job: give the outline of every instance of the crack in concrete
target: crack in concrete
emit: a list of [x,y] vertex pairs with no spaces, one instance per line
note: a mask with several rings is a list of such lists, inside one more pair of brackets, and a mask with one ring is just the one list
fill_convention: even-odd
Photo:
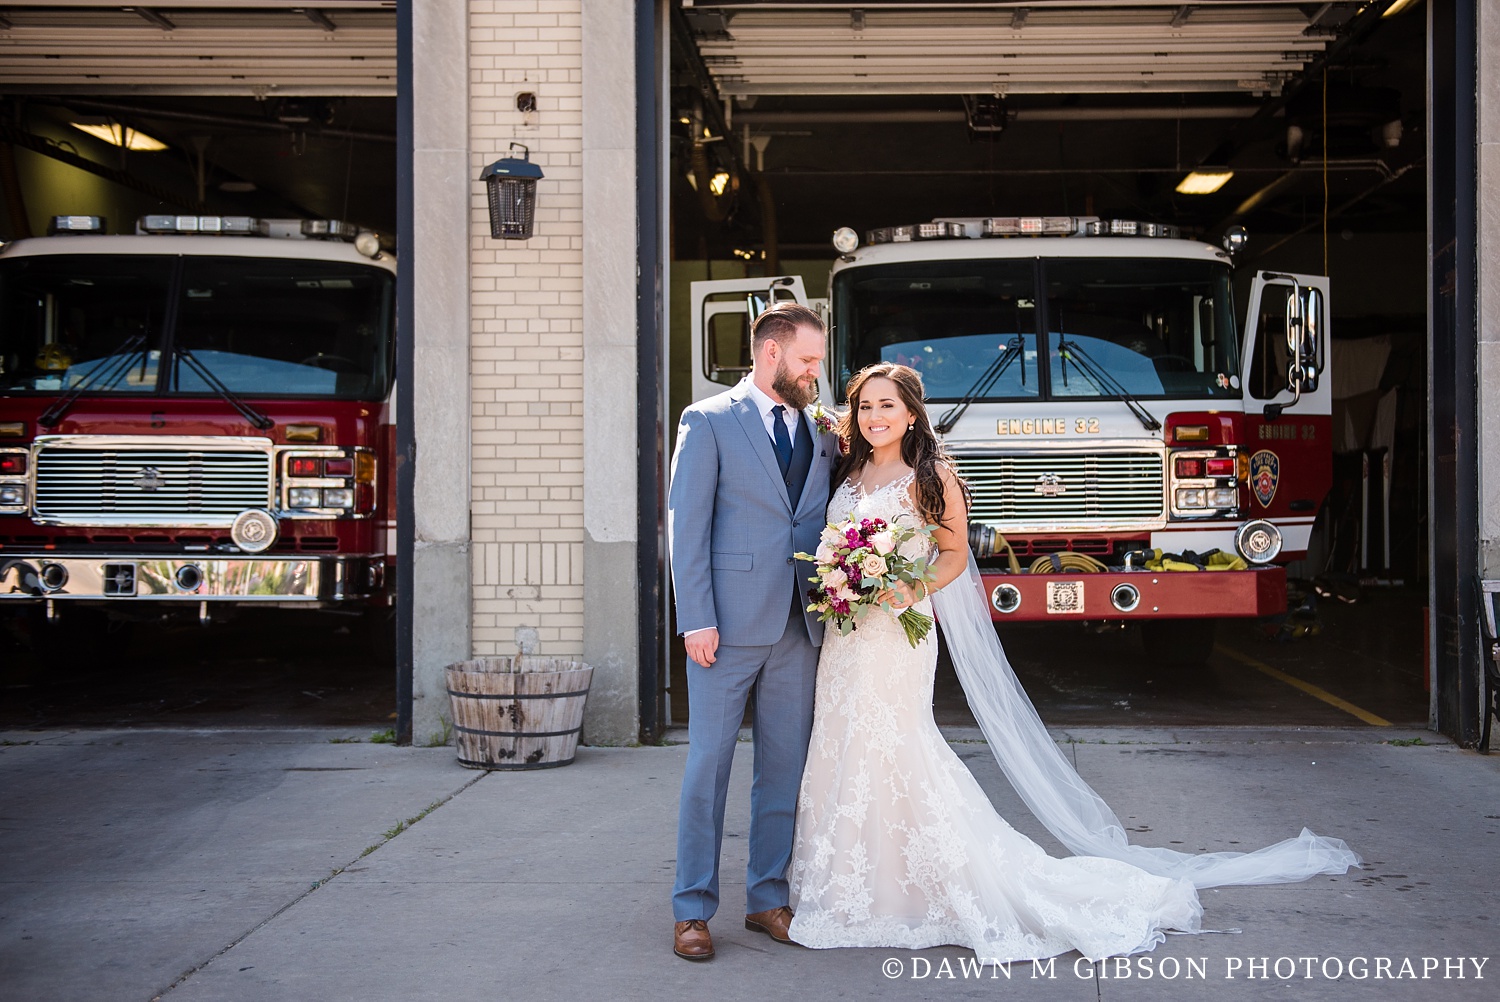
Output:
[[316,881],[308,888],[202,961],[183,972],[168,986],[151,997],[150,1002],[158,1002],[180,987],[195,975],[289,911],[358,862],[384,846],[489,775],[486,770],[473,777],[451,793],[434,802],[412,818],[400,822],[381,837],[380,841],[362,851],[346,863],[333,869],[328,876]]

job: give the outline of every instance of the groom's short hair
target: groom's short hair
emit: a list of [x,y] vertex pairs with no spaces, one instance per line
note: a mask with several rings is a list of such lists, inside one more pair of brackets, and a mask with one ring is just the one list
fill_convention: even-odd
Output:
[[794,336],[799,327],[809,326],[821,332],[826,328],[822,320],[815,311],[799,303],[783,301],[763,311],[751,322],[751,343],[752,355],[757,354],[767,340],[773,340],[784,346]]

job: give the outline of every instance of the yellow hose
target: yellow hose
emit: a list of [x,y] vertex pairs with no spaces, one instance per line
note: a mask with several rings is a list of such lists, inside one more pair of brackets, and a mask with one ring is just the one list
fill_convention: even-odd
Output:
[[[1091,556],[1074,552],[1061,552],[1056,554],[1039,557],[1029,566],[1029,573],[1034,574],[1059,573],[1101,573],[1107,570],[1106,565]],[[1054,564],[1054,555],[1057,559]]]

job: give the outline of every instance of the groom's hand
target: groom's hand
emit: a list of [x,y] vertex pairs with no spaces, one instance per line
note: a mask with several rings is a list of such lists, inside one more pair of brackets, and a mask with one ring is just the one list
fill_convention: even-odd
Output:
[[707,667],[715,664],[717,648],[719,644],[719,635],[716,628],[708,628],[693,633],[684,640],[687,655],[700,665]]

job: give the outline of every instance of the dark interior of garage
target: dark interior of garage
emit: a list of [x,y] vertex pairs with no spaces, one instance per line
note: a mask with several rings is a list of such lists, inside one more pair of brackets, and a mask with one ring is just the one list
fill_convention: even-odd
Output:
[[[341,220],[378,234],[384,251],[394,250],[396,231],[395,11],[368,4],[327,14],[315,8],[211,4],[160,11],[117,5],[8,5],[1,14],[15,44],[0,70],[0,242],[47,234],[52,216],[102,216],[108,234],[135,233],[139,218],[155,213]],[[195,607],[147,615],[134,608],[63,603],[53,623],[36,609],[0,611],[0,717],[8,726],[99,725],[350,725],[358,737],[382,733],[394,723],[396,704],[392,650],[382,648],[356,615],[338,612],[217,608],[202,626]]]
[[[1336,476],[1309,559],[1293,569],[1293,608],[1271,621],[1237,621],[1220,636],[1227,653],[1192,673],[1151,663],[1115,627],[1016,629],[1002,637],[1045,718],[1056,723],[1349,724],[1350,713],[1285,682],[1297,678],[1397,725],[1428,720],[1425,614],[1428,593],[1427,42],[1422,2],[1084,5],[1057,3],[809,5],[671,0],[666,21],[669,231],[673,359],[687,358],[684,292],[692,279],[801,273],[817,296],[833,256],[830,233],[954,216],[1058,214],[1166,222],[1213,243],[1236,224],[1251,236],[1241,265],[1330,275],[1333,349],[1345,377],[1335,388]],[[323,80],[308,96],[206,92],[179,77],[142,85],[139,66],[79,83],[31,66],[0,78],[0,240],[44,233],[52,214],[97,213],[118,233],[151,210],[346,219],[395,241],[396,99]],[[208,722],[246,718],[384,725],[395,701],[391,671],[371,659],[342,620],[309,617],[278,633],[251,616],[206,632],[194,621],[136,622],[79,620],[89,651],[64,677],[49,668],[42,622],[12,620],[0,634],[7,724]],[[957,685],[939,672],[939,721],[967,721]],[[681,724],[686,706],[679,642],[669,676],[670,719]],[[1178,183],[1193,170],[1231,175],[1211,194],[1181,194]],[[689,397],[685,364],[673,361],[668,426]],[[141,15],[101,7],[97,28]],[[161,149],[127,149],[131,137],[156,139]],[[57,16],[17,7],[11,18]],[[292,16],[244,10],[240,19]],[[112,142],[77,127],[102,127]]]
[[[1221,620],[1218,651],[1206,665],[1187,671],[1153,662],[1115,625],[1001,627],[1002,642],[1048,723],[1353,724],[1357,716],[1287,682],[1306,681],[1381,720],[1417,725],[1428,719],[1424,632],[1427,598],[1427,47],[1422,4],[1121,4],[1109,10],[1065,4],[994,4],[963,8],[912,4],[825,5],[815,11],[772,3],[684,0],[671,11],[671,227],[674,359],[687,356],[685,287],[697,279],[801,273],[812,296],[825,295],[832,233],[956,217],[1060,214],[1165,223],[1215,245],[1233,225],[1247,228],[1250,244],[1235,264],[1242,274],[1272,267],[1330,276],[1334,376],[1335,485],[1322,509],[1308,558],[1290,567],[1289,613],[1267,620]],[[957,725],[969,719],[957,684],[939,667],[938,720]],[[1194,171],[1228,176],[1211,194],[1185,194],[1180,183]],[[672,669],[669,699],[674,723],[685,714],[686,692],[679,659]],[[686,375],[673,365],[672,412],[688,402]]]

